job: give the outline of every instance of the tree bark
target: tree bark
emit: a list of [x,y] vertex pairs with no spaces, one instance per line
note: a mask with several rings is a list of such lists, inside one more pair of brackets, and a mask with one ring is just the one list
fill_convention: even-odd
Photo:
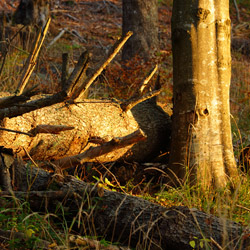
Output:
[[49,8],[50,0],[20,0],[19,6],[18,6],[13,18],[15,23],[19,24],[28,25],[33,25],[35,24],[43,28],[49,16]]
[[[76,217],[84,228],[77,228],[77,231],[88,235],[101,236],[112,242],[119,242],[130,246],[137,249],[168,249],[172,250],[187,249],[193,249],[190,244],[191,241],[195,241],[197,250],[201,241],[207,249],[222,249],[217,246],[228,249],[247,249],[250,243],[249,230],[234,222],[198,211],[197,209],[184,207],[176,207],[166,208],[137,197],[110,191],[101,188],[97,185],[94,186],[83,182],[71,176],[66,176],[62,182],[58,182],[51,174],[40,169],[32,168],[18,165],[15,169],[16,186],[21,188],[21,190],[30,190],[28,196],[26,192],[14,192],[17,198],[28,197],[32,210],[39,211],[43,208],[47,211],[54,213],[58,206],[58,202],[62,203],[65,210],[70,209],[70,215],[66,220],[71,221]],[[1,197],[9,193],[1,192]],[[36,191],[45,189],[48,191]],[[50,184],[51,186],[54,191],[50,190]],[[57,191],[54,187],[58,187]]]
[[188,177],[195,180],[208,187],[213,186],[224,189],[229,181],[235,181],[237,184],[238,176],[237,169],[234,157],[231,134],[229,100],[229,93],[231,73],[230,34],[229,1],[227,0],[215,1],[189,1],[175,0],[173,5],[172,28],[173,64],[174,69],[173,74],[174,87],[173,94],[174,107],[173,112],[173,123],[171,153],[170,159],[172,170],[182,180]]
[[150,59],[159,48],[158,33],[158,0],[123,0],[123,24],[122,26],[123,34],[125,34],[129,31],[133,31],[133,36],[128,40],[123,49],[122,56],[123,60],[128,60],[137,55],[141,56],[142,58],[146,60]]
[[[0,145],[12,149],[21,156],[27,157],[27,151],[34,160],[56,160],[68,156],[79,154],[86,150],[91,146],[95,146],[111,140],[115,137],[121,137],[132,133],[141,128],[147,137],[146,141],[130,146],[116,150],[106,155],[97,158],[96,160],[103,162],[111,161],[115,161],[123,157],[130,161],[146,161],[155,157],[162,151],[169,149],[171,128],[169,116],[158,106],[151,99],[138,104],[132,109],[126,112],[121,109],[119,104],[111,101],[83,100],[81,103],[70,105],[63,103],[56,104],[33,111],[17,117],[10,118],[5,118],[2,122],[1,127],[28,133],[26,134],[18,134],[7,131],[0,130]],[[30,137],[29,134],[33,134],[35,126],[44,125],[63,125],[67,128],[75,128],[63,131],[58,134],[44,133],[40,133]]]

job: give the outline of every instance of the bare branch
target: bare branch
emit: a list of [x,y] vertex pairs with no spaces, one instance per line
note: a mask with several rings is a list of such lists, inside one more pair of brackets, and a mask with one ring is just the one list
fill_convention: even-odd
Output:
[[71,126],[59,125],[39,125],[37,126],[33,129],[29,131],[29,135],[30,134],[33,136],[35,136],[40,133],[46,133],[55,134],[59,134],[60,132],[74,129],[75,128]]
[[69,77],[63,89],[67,94],[67,96],[73,95],[72,94],[73,92],[79,88],[79,85],[82,84],[83,80],[83,79],[86,75],[86,71],[88,66],[89,60],[89,54],[87,50],[80,55],[78,62],[73,71]]
[[125,101],[121,104],[120,105],[121,109],[125,112],[126,112],[130,110],[139,103],[140,103],[155,96],[160,94],[161,90],[156,90],[151,92],[150,92],[141,97],[140,96],[136,97],[132,97],[131,99]]
[[72,100],[77,100],[81,99],[86,91],[91,85],[94,81],[101,73],[113,59],[123,46],[133,33],[130,30],[127,34],[116,42],[110,52],[108,58],[104,60],[104,61],[101,65],[92,76],[85,81],[84,82],[73,94],[72,96]]
[[38,33],[31,52],[25,63],[25,68],[20,80],[17,88],[15,92],[19,94],[21,94],[26,86],[31,75],[36,65],[36,61],[42,45],[49,27],[50,21],[51,19],[49,18],[44,28],[44,30],[41,29],[39,33]]
[[30,99],[30,97],[31,97],[37,94],[37,91],[35,90],[38,85],[36,85],[26,91],[22,94],[17,96],[16,95],[12,96],[8,96],[6,97],[0,98],[0,109],[3,108],[9,107],[11,106],[15,106],[21,103],[23,103]]
[[158,69],[158,65],[157,63],[153,69],[152,69],[148,75],[143,81],[140,88],[140,93],[142,93],[145,88],[146,87],[148,83],[151,79],[155,73]]
[[55,161],[54,160],[53,165],[54,165],[61,168],[62,170],[75,166],[79,165],[92,159],[108,153],[117,149],[125,147],[135,143],[146,139],[146,137],[143,132],[143,131],[139,129],[133,133],[123,137],[119,138],[115,138],[108,142],[107,142],[100,146],[96,147],[92,147],[90,148],[86,151],[80,154],[73,156],[66,157]]
[[61,88],[64,89],[66,88],[66,85],[69,72],[69,54],[67,53],[63,53],[62,56],[62,66],[61,81]]

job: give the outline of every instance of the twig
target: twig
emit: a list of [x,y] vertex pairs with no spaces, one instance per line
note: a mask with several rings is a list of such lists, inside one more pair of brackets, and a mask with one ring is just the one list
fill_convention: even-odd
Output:
[[64,14],[63,12],[63,15],[75,21],[79,22],[79,19],[67,13]]
[[23,132],[21,131],[13,130],[5,128],[0,127],[0,130],[10,132],[19,134],[23,134],[31,137],[34,136],[30,133]]
[[69,73],[69,54],[67,53],[63,53],[62,56],[62,66],[61,81],[61,88],[64,89],[65,89],[68,75]]
[[214,237],[210,237],[210,239],[213,245],[214,244],[219,250],[223,250],[224,248],[223,246],[223,248],[212,238]]
[[127,100],[124,102],[120,104],[121,109],[125,112],[128,112],[126,111],[130,110],[139,103],[151,98],[155,96],[160,94],[161,90],[156,90],[151,92],[150,92],[141,97],[140,96],[131,98],[132,99]]
[[250,212],[250,209],[246,207],[236,204],[236,206],[245,210],[249,212]]
[[[39,168],[39,167],[30,155],[28,151],[27,151],[25,147],[23,147],[23,151],[24,150],[28,157],[34,165],[35,167]],[[33,180],[33,182],[34,182],[34,181]]]
[[62,37],[67,30],[68,29],[62,29],[58,35],[48,44],[46,48],[48,49],[50,47],[58,40]]
[[157,63],[153,69],[152,69],[148,75],[143,81],[140,88],[140,93],[142,93],[145,88],[146,87],[148,83],[151,79],[157,70],[158,69],[158,65]]
[[112,60],[120,50],[133,33],[130,30],[126,35],[117,41],[112,48],[110,52],[108,57],[96,71],[92,76],[88,79],[73,93],[72,100],[77,100],[81,99],[86,91],[91,85],[94,81],[101,73],[107,66]]
[[239,9],[237,4],[237,0],[233,0],[236,11],[236,14],[237,22],[240,23],[240,16]]
[[71,130],[75,128],[71,126],[59,125],[39,125],[37,126],[33,129],[29,131],[29,134],[31,134],[31,136],[35,136],[40,133],[41,133],[58,134],[63,131]]
[[116,182],[118,186],[122,191],[123,193],[128,194],[126,192],[121,186],[115,175],[102,163],[100,161],[100,165],[101,164],[103,168],[105,168],[108,173],[112,175]]
[[87,42],[76,30],[69,31],[71,30],[67,30],[67,32],[73,36],[77,37],[80,41],[80,42],[84,43],[88,43]]
[[[36,39],[33,46],[32,51],[30,55],[27,59],[25,65],[25,69],[22,75],[17,88],[15,92],[16,93],[19,95],[22,93],[35,67],[37,58],[42,45],[49,27],[50,21],[51,19],[49,18],[44,28],[44,30],[41,29],[41,30],[37,35]],[[40,39],[41,37],[41,41]]]

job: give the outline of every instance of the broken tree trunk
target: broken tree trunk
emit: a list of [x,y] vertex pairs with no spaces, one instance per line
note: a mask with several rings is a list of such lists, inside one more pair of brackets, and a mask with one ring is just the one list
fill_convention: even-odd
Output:
[[[137,249],[172,249],[176,250],[181,249],[193,249],[190,245],[190,241],[195,241],[197,247],[202,241],[207,249],[246,249],[250,244],[249,229],[242,227],[240,224],[199,211],[197,209],[184,207],[176,207],[168,208],[157,205],[140,198],[106,190],[99,187],[88,184],[70,176],[65,177],[63,183],[59,182],[49,173],[43,170],[18,165],[15,169],[15,175],[16,185],[23,190],[30,190],[29,195],[25,192],[14,192],[17,198],[26,198],[27,196],[33,210],[39,211],[42,207],[51,212],[55,212],[59,201],[65,209],[70,209],[70,216],[66,219],[70,221],[77,219],[74,225],[84,225],[84,229],[78,227],[77,231],[87,235],[102,236],[113,242],[119,241]],[[60,189],[52,191],[49,185]],[[9,193],[7,192],[1,192],[1,197]],[[48,191],[37,191],[35,190],[46,190]]]
[[162,151],[168,148],[170,140],[170,120],[167,114],[150,99],[138,104],[131,110],[124,112],[117,103],[110,101],[83,100],[81,103],[70,105],[63,103],[57,104],[30,112],[17,117],[9,118],[5,118],[2,122],[1,127],[18,131],[26,132],[28,134],[32,134],[35,127],[42,124],[53,125],[61,125],[74,128],[72,129],[63,131],[58,134],[44,133],[39,133],[34,136],[29,136],[25,134],[18,134],[7,131],[0,131],[0,145],[10,149],[22,156],[27,156],[27,151],[34,160],[56,160],[68,156],[79,154],[86,150],[91,146],[95,146],[111,140],[112,138],[125,136],[134,132],[140,128],[147,135],[147,140],[134,145],[119,149],[96,159],[101,162],[114,161],[122,157],[135,161],[145,161],[151,159],[156,156]]
[[[11,148],[15,152],[22,156],[26,156],[30,157],[34,160],[57,160],[61,158],[80,154],[93,145],[99,145],[110,140],[115,137],[122,137],[141,129],[147,137],[146,144],[141,143],[123,148],[97,158],[96,160],[101,162],[110,161],[115,161],[123,156],[126,160],[141,161],[148,160],[156,156],[169,145],[170,129],[170,121],[169,116],[152,100],[145,100],[142,96],[140,101],[136,100],[137,105],[133,106],[135,102],[129,103],[130,107],[126,107],[126,104],[117,101],[103,100],[98,101],[92,100],[82,100],[81,98],[92,83],[118,52],[132,33],[128,32],[125,36],[118,40],[116,44],[112,47],[108,55],[98,67],[95,73],[85,80],[85,73],[88,66],[88,52],[82,53],[76,66],[72,73],[62,87],[61,91],[53,95],[45,97],[35,97],[30,101],[23,103],[21,99],[16,96],[1,98],[0,119],[2,120],[0,138],[0,145],[7,148]],[[32,67],[35,63],[36,56],[43,41],[38,34],[37,40],[34,44],[32,52],[26,63],[27,66],[16,91],[19,96],[22,93],[28,81],[32,71]],[[49,19],[44,29],[43,36],[49,25]],[[20,96],[27,97],[27,91]],[[152,92],[152,96],[156,94]],[[15,99],[17,103],[13,102]]]

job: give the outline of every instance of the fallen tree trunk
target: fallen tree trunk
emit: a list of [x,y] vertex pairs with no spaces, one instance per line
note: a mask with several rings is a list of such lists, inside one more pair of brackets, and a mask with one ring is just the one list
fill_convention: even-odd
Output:
[[[132,33],[128,32],[125,36],[118,40],[116,44],[113,46],[108,55],[97,68],[94,74],[86,78],[85,75],[88,64],[88,52],[82,53],[75,68],[69,77],[63,85],[61,91],[53,95],[44,98],[38,97],[24,103],[15,96],[13,97],[1,98],[0,120],[2,119],[0,137],[0,145],[7,148],[11,148],[15,152],[22,156],[28,156],[35,160],[57,160],[61,158],[80,154],[94,145],[99,145],[110,140],[115,137],[123,137],[134,132],[139,129],[143,131],[147,138],[145,142],[138,143],[133,146],[129,146],[115,151],[96,158],[97,161],[105,162],[115,161],[121,158],[133,161],[146,161],[153,158],[168,147],[170,142],[170,120],[168,115],[151,99],[142,102],[146,96],[135,99],[132,103],[123,103],[116,101],[102,100],[98,101],[92,100],[81,100],[84,94],[96,78],[115,56]],[[50,22],[50,18],[46,24],[44,32],[38,35],[33,47],[32,52],[26,62],[26,66],[16,91],[17,95],[22,94],[34,67],[37,57]],[[16,100],[19,102],[8,105],[12,100]],[[147,98],[151,97],[159,92],[151,93]],[[60,134],[55,135],[55,131],[61,131]],[[132,106],[137,102],[137,106]],[[14,133],[10,133],[11,129]]]
[[[83,228],[77,230],[87,235],[102,236],[113,242],[118,241],[122,243],[138,249],[171,249],[175,250],[184,249],[193,249],[190,244],[192,240],[198,247],[201,242],[210,249],[246,249],[250,244],[249,229],[243,227],[239,224],[228,220],[204,213],[193,208],[181,207],[166,208],[140,198],[106,190],[99,187],[88,184],[70,176],[65,177],[63,182],[57,182],[55,178],[49,173],[43,170],[34,168],[28,168],[20,165],[15,168],[16,184],[24,190],[31,190],[27,196],[27,192],[15,192],[16,198],[23,198],[27,197],[33,209],[39,212],[42,207],[47,211],[54,212],[58,206],[58,202],[62,204],[65,209],[69,209],[70,215],[67,219],[71,221],[77,219],[76,224],[83,225]],[[59,187],[58,190],[51,191],[50,186],[55,188],[55,186]],[[4,196],[10,193],[1,192],[0,195]],[[45,186],[48,191],[31,191],[34,190],[45,190]],[[31,184],[26,180],[30,180]]]
[[23,157],[27,157],[27,151],[34,160],[56,160],[68,156],[79,154],[86,150],[91,146],[95,146],[111,140],[112,138],[125,136],[134,132],[141,128],[147,137],[146,140],[135,145],[120,149],[95,159],[102,162],[109,161],[115,161],[123,157],[129,160],[138,161],[145,161],[150,159],[169,147],[171,126],[169,116],[154,103],[148,100],[138,104],[131,110],[123,112],[119,104],[111,101],[105,101],[85,100],[80,103],[68,106],[63,103],[57,104],[30,112],[18,117],[6,118],[2,122],[1,127],[14,130],[28,133],[32,133],[35,127],[42,124],[53,125],[62,125],[66,127],[74,127],[74,129],[62,131],[58,134],[40,133],[33,137],[25,134],[18,134],[7,131],[0,131],[0,145],[11,149]]

